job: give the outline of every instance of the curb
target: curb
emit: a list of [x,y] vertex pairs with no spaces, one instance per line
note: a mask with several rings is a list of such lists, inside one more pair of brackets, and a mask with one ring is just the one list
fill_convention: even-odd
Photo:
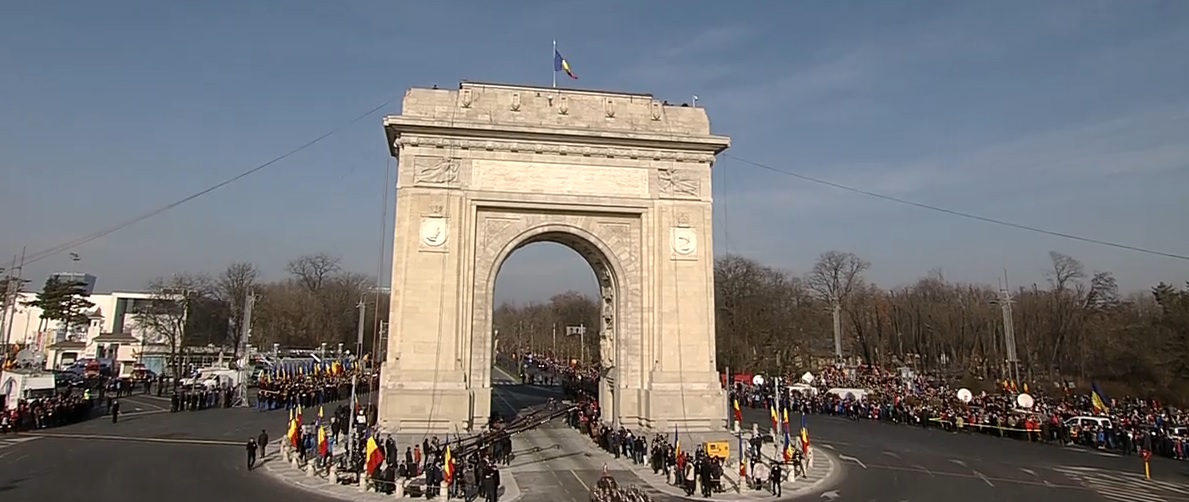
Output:
[[[308,476],[306,472],[284,461],[281,451],[284,439],[279,439],[272,443],[271,451],[261,458],[254,470],[263,470],[265,475],[275,481],[297,489],[327,497],[348,501],[386,501],[413,498],[408,496],[399,497],[359,489],[357,485],[332,484],[328,479],[319,475]],[[512,472],[501,470],[500,477],[502,493],[499,498],[503,502],[514,502],[523,496]],[[400,482],[407,487],[413,480],[406,480]]]

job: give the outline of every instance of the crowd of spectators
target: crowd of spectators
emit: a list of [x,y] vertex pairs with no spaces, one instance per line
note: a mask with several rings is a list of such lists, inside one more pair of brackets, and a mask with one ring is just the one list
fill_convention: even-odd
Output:
[[[990,391],[970,392],[968,403],[959,397],[959,389],[940,378],[885,370],[870,365],[852,368],[830,367],[815,375],[810,383],[790,376],[781,380],[798,384],[782,387],[786,392],[780,405],[803,412],[987,434],[1020,440],[1078,445],[1130,455],[1146,450],[1166,457],[1184,460],[1189,447],[1185,424],[1189,424],[1185,411],[1155,401],[1129,397],[1109,399],[1097,406],[1089,393],[1079,393],[1067,385],[1054,386],[1052,392],[1004,381]],[[779,392],[770,380],[758,386],[741,383],[734,389],[744,406],[766,408]],[[1031,406],[1022,407],[1019,396],[1024,392],[1031,398]]]

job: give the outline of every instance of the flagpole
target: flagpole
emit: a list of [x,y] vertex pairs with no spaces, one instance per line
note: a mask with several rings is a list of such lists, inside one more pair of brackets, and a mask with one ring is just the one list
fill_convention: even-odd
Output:
[[[557,70],[554,66],[552,73],[552,87],[556,89],[556,80]],[[554,54],[551,55],[551,58],[555,60],[557,53],[556,44],[556,40],[553,40],[553,50]]]

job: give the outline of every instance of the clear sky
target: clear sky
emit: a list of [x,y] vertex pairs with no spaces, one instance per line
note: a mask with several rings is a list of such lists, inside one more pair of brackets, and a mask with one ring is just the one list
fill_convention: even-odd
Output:
[[[391,99],[385,113],[397,113],[404,89],[416,86],[456,86],[459,79],[549,85],[553,38],[587,87],[644,92],[678,103],[698,94],[717,133],[733,136],[735,157],[898,197],[1070,233],[1189,255],[1189,1],[838,1],[818,2],[624,1],[401,2],[395,1],[247,1],[181,2],[113,1],[8,2],[0,19],[0,255],[45,249],[137,216],[271,159]],[[716,251],[738,253],[802,273],[829,248],[856,252],[874,263],[869,277],[888,287],[908,283],[937,267],[953,280],[994,283],[1004,266],[1021,285],[1042,280],[1050,249],[1078,257],[1092,270],[1113,270],[1127,290],[1189,279],[1189,263],[1024,232],[895,204],[765,171],[727,156],[715,164]],[[78,248],[80,269],[99,275],[99,290],[141,288],[149,278],[179,270],[216,271],[232,260],[252,261],[277,278],[286,260],[301,253],[334,252],[353,270],[374,274],[377,268],[387,150],[378,112],[287,160],[177,209]],[[567,289],[592,289],[591,273],[575,255],[557,246],[539,245],[514,254],[499,277],[501,298],[533,301]],[[35,280],[72,266],[65,253],[28,267]]]

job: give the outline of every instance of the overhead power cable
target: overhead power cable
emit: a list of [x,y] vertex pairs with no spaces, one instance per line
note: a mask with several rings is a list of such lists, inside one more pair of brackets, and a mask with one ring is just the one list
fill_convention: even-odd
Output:
[[1189,255],[1178,254],[1066,233],[979,215],[918,202],[865,190],[817,178],[792,171],[775,167],[724,153],[723,156],[745,164],[813,183],[896,203],[992,224],[1031,232],[1066,239],[1180,260],[1189,261]]
[[23,261],[26,265],[40,261],[101,238],[154,217],[234,183],[284,160],[338,133],[365,118],[390,105],[394,101],[390,99],[353,118],[347,122],[316,137],[264,163],[242,172],[237,175],[178,200],[120,223],[95,232],[31,254]]

